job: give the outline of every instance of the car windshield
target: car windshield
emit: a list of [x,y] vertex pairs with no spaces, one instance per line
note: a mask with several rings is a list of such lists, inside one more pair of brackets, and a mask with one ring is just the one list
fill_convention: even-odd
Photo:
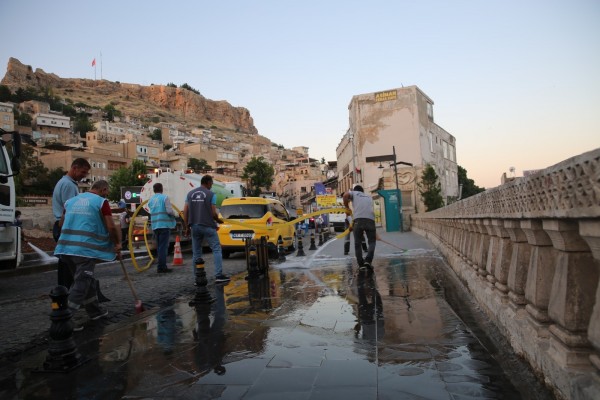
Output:
[[221,215],[226,219],[253,219],[262,218],[267,212],[267,206],[263,204],[237,204],[233,205],[225,205],[221,207]]

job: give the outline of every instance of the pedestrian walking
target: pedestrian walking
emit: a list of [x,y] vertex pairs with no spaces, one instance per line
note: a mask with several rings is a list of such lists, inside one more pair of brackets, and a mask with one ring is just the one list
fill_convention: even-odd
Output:
[[[359,185],[355,185],[353,190],[346,192],[343,196],[343,203],[345,208],[349,209],[349,203],[352,202],[353,228],[355,256],[360,270],[372,270],[372,262],[374,257],[376,242],[376,233],[375,218],[372,198],[368,195],[364,193],[364,189]],[[363,234],[366,234],[368,243],[367,253],[363,260],[363,253],[361,243]],[[346,215],[351,215],[348,211]]]
[[[94,183],[89,191],[78,195],[68,200],[65,204],[65,210],[59,222],[61,233],[54,254],[59,256],[63,263],[74,275],[74,282],[69,292],[68,303],[70,309],[74,314],[83,305],[91,320],[97,320],[107,315],[108,311],[100,306],[94,272],[96,264],[101,261],[111,261],[120,257],[121,243],[120,232],[114,224],[109,203],[105,198],[109,190],[109,183],[103,179]],[[78,331],[84,328],[79,324],[74,330]]]
[[209,175],[204,175],[201,180],[201,186],[190,191],[187,195],[183,212],[184,224],[186,228],[185,233],[187,237],[191,232],[193,251],[193,258],[194,266],[203,262],[202,257],[202,243],[205,238],[212,251],[215,267],[215,283],[226,283],[230,281],[230,278],[222,272],[222,250],[217,231],[218,227],[217,223],[223,223],[223,221],[219,216],[216,206],[216,196],[211,190],[213,183],[213,178]]
[[154,195],[149,199],[148,204],[151,215],[152,228],[157,246],[157,256],[158,260],[157,273],[169,273],[173,271],[167,267],[167,259],[170,234],[170,230],[176,226],[175,213],[172,207],[168,196],[163,194],[163,185],[160,183],[155,183],[153,186]]

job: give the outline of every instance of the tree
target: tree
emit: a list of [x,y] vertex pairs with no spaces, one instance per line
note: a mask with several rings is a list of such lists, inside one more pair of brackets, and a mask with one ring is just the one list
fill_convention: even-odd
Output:
[[114,121],[114,117],[120,117],[122,114],[119,110],[118,111],[112,103],[105,106],[104,106],[103,110],[106,114],[107,120],[112,122]]
[[459,165],[458,168],[458,180],[459,186],[462,185],[461,199],[469,197],[479,193],[485,191],[485,188],[481,188],[474,184],[474,180],[467,177],[467,170]]
[[161,129],[157,128],[156,127],[149,135],[149,136],[152,140],[156,140],[161,141],[162,139],[162,133]]
[[31,146],[22,146],[21,159],[21,169],[19,174],[15,176],[15,185],[17,196],[38,195],[51,195],[54,187],[60,178],[64,175],[65,171],[61,168],[50,170],[35,156]]
[[143,161],[139,160],[133,160],[132,164],[128,167],[120,167],[109,179],[109,186],[110,186],[108,198],[113,201],[118,202],[121,198],[121,187],[128,186],[143,186],[146,182],[145,176],[146,174],[146,167]]
[[212,167],[208,164],[206,160],[204,159],[189,158],[188,163],[188,167],[192,169],[197,172],[198,171],[203,171],[212,170]]
[[260,196],[262,187],[269,189],[273,183],[274,177],[274,169],[270,164],[265,161],[264,157],[260,156],[261,157],[253,157],[244,168],[241,178],[249,181],[249,194],[253,196]]
[[89,120],[87,115],[84,111],[76,115],[76,117],[73,126],[74,131],[79,133],[81,138],[85,138],[87,132],[96,130],[94,124]]
[[423,201],[426,207],[426,211],[431,211],[444,206],[444,202],[441,193],[441,185],[439,181],[439,178],[433,167],[428,163],[423,171],[421,181],[418,186]]

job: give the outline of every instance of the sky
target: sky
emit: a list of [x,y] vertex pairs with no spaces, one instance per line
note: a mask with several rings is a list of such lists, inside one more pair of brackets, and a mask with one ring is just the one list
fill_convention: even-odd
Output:
[[[0,76],[4,76],[9,57],[64,78],[98,78],[135,84],[189,84],[210,100],[226,100],[234,106],[248,109],[260,134],[285,147],[306,146],[312,159],[336,160],[335,150],[349,126],[348,106],[353,95],[416,85],[434,101],[434,121],[456,138],[457,161],[478,186],[489,188],[500,184],[501,175],[514,167],[517,177],[525,170],[545,168],[600,146],[600,1],[594,0],[388,0],[311,0],[297,1],[269,0],[169,1],[139,0],[67,1],[1,0],[0,11]],[[90,65],[96,59],[96,70]]]

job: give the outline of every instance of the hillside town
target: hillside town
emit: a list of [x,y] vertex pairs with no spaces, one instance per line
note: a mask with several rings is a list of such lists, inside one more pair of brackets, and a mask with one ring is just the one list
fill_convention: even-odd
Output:
[[[95,180],[108,179],[120,168],[127,167],[135,160],[141,160],[149,171],[190,171],[190,160],[204,160],[207,168],[196,173],[211,173],[219,182],[240,181],[245,167],[253,157],[260,157],[274,169],[274,180],[272,186],[263,188],[263,193],[279,198],[287,208],[302,213],[318,209],[317,197],[324,194],[338,196],[360,183],[374,198],[378,226],[399,223],[385,220],[397,213],[391,211],[391,205],[400,210],[401,226],[408,226],[410,214],[427,210],[419,191],[419,181],[425,167],[432,167],[439,179],[440,192],[444,205],[460,198],[455,137],[434,122],[433,101],[416,86],[412,86],[352,96],[349,107],[349,125],[336,150],[337,160],[314,159],[309,156],[310,146],[300,146],[288,149],[258,134],[248,111],[206,99],[188,85],[177,87],[172,84],[147,87],[103,81],[62,79],[11,59],[1,84],[4,92],[14,93],[30,88],[29,83],[35,82],[37,89],[59,94],[63,105],[85,119],[89,127],[83,131],[73,117],[52,109],[51,104],[38,100],[0,103],[0,120],[5,131],[18,131],[32,147],[34,155],[50,170],[61,168],[66,172],[73,160],[80,157],[88,160],[93,168],[79,189],[85,192]],[[212,109],[214,114],[191,114],[188,110],[199,102],[203,104],[196,109]],[[128,106],[136,100],[142,104],[138,107]],[[316,183],[322,189],[322,193],[315,190]],[[109,101],[118,96],[121,101]]]

